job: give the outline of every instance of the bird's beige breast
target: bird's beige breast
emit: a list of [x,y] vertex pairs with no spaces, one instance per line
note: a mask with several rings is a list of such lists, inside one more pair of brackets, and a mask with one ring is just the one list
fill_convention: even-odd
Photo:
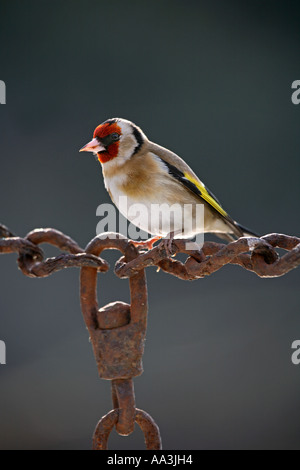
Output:
[[[116,203],[115,198],[119,195],[125,195],[136,202],[141,202],[146,199],[149,200],[155,199],[157,202],[157,197],[161,194],[168,178],[162,168],[162,164],[149,154],[145,154],[130,160],[119,166],[109,167],[103,167],[103,171],[106,187],[111,194],[113,199]],[[170,185],[173,186],[171,179],[170,180]]]

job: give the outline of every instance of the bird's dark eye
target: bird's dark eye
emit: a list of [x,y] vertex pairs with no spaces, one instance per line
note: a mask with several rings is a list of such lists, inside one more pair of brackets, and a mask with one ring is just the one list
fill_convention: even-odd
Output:
[[119,136],[120,137],[118,133],[113,133],[111,134],[111,138],[114,142],[115,141],[119,140]]
[[107,148],[112,144],[115,142],[117,142],[119,140],[120,136],[118,133],[112,133],[100,139],[101,143]]

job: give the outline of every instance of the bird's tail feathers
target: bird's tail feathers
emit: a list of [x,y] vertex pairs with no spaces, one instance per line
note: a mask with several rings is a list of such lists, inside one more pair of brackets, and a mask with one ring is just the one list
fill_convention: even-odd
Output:
[[259,238],[261,236],[251,230],[243,226],[236,222],[235,221],[235,225],[240,229],[243,234],[243,236],[248,237],[255,237]]
[[259,238],[260,236],[251,230],[241,225],[235,221],[230,221],[230,226],[232,230],[232,232],[222,233],[215,233],[215,235],[219,238],[224,240],[228,242],[231,242],[236,240],[241,237],[255,237]]

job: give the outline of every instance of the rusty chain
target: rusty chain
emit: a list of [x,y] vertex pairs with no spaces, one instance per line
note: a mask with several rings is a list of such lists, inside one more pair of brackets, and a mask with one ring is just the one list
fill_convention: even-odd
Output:
[[[106,450],[109,436],[114,426],[120,435],[130,435],[133,431],[136,422],[144,434],[146,449],[161,450],[161,441],[159,429],[153,419],[144,411],[136,408],[133,379],[143,373],[142,359],[147,325],[148,302],[145,268],[155,266],[181,279],[188,280],[195,280],[212,274],[227,264],[235,264],[253,272],[262,277],[280,277],[300,265],[300,238],[279,234],[272,234],[259,238],[241,238],[226,245],[221,243],[205,242],[201,250],[187,251],[185,247],[185,240],[174,240],[172,246],[173,254],[182,253],[188,255],[184,262],[167,257],[163,243],[146,252],[140,251],[129,240],[120,234],[106,233],[95,237],[84,250],[72,239],[61,232],[50,228],[33,230],[23,238],[15,236],[6,226],[0,224],[0,254],[11,253],[18,253],[18,265],[23,274],[30,277],[45,277],[64,268],[81,267],[80,284],[80,295],[82,312],[90,337],[100,377],[111,381],[113,410],[101,418],[96,427],[93,439],[93,450]],[[97,276],[99,272],[108,272],[109,264],[99,256],[107,249],[119,250],[123,256],[115,264],[115,274],[121,278],[129,278],[130,294],[130,305],[123,302],[113,302],[99,309],[97,298]],[[45,259],[43,251],[39,246],[44,243],[51,244],[61,250],[62,254],[56,257]],[[285,249],[287,253],[280,257],[275,248]]]

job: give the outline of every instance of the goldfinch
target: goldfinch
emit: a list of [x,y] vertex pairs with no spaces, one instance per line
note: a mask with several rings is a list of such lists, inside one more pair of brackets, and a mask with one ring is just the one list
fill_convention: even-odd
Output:
[[[93,139],[79,151],[94,152],[102,166],[105,186],[113,202],[125,217],[147,233],[151,233],[154,237],[146,242],[142,242],[143,246],[151,248],[154,242],[163,237],[168,241],[165,247],[170,254],[173,237],[184,238],[192,237],[199,232],[212,233],[227,240],[234,240],[234,237],[251,236],[257,236],[233,220],[222,207],[217,199],[201,181],[183,159],[171,151],[150,141],[139,127],[127,120],[119,118],[113,118],[105,121],[96,128],[93,135]],[[149,216],[150,210],[155,205],[164,205],[175,207],[190,218],[189,223],[179,226],[174,223],[174,213],[173,218],[168,214],[168,223],[164,224],[164,211],[159,221],[152,223]],[[130,212],[129,207],[140,203],[147,209],[148,213],[138,218]],[[196,215],[196,208],[200,203],[204,209],[204,222],[199,226]],[[126,206],[121,202],[126,200]],[[165,226],[171,227],[166,231]]]

